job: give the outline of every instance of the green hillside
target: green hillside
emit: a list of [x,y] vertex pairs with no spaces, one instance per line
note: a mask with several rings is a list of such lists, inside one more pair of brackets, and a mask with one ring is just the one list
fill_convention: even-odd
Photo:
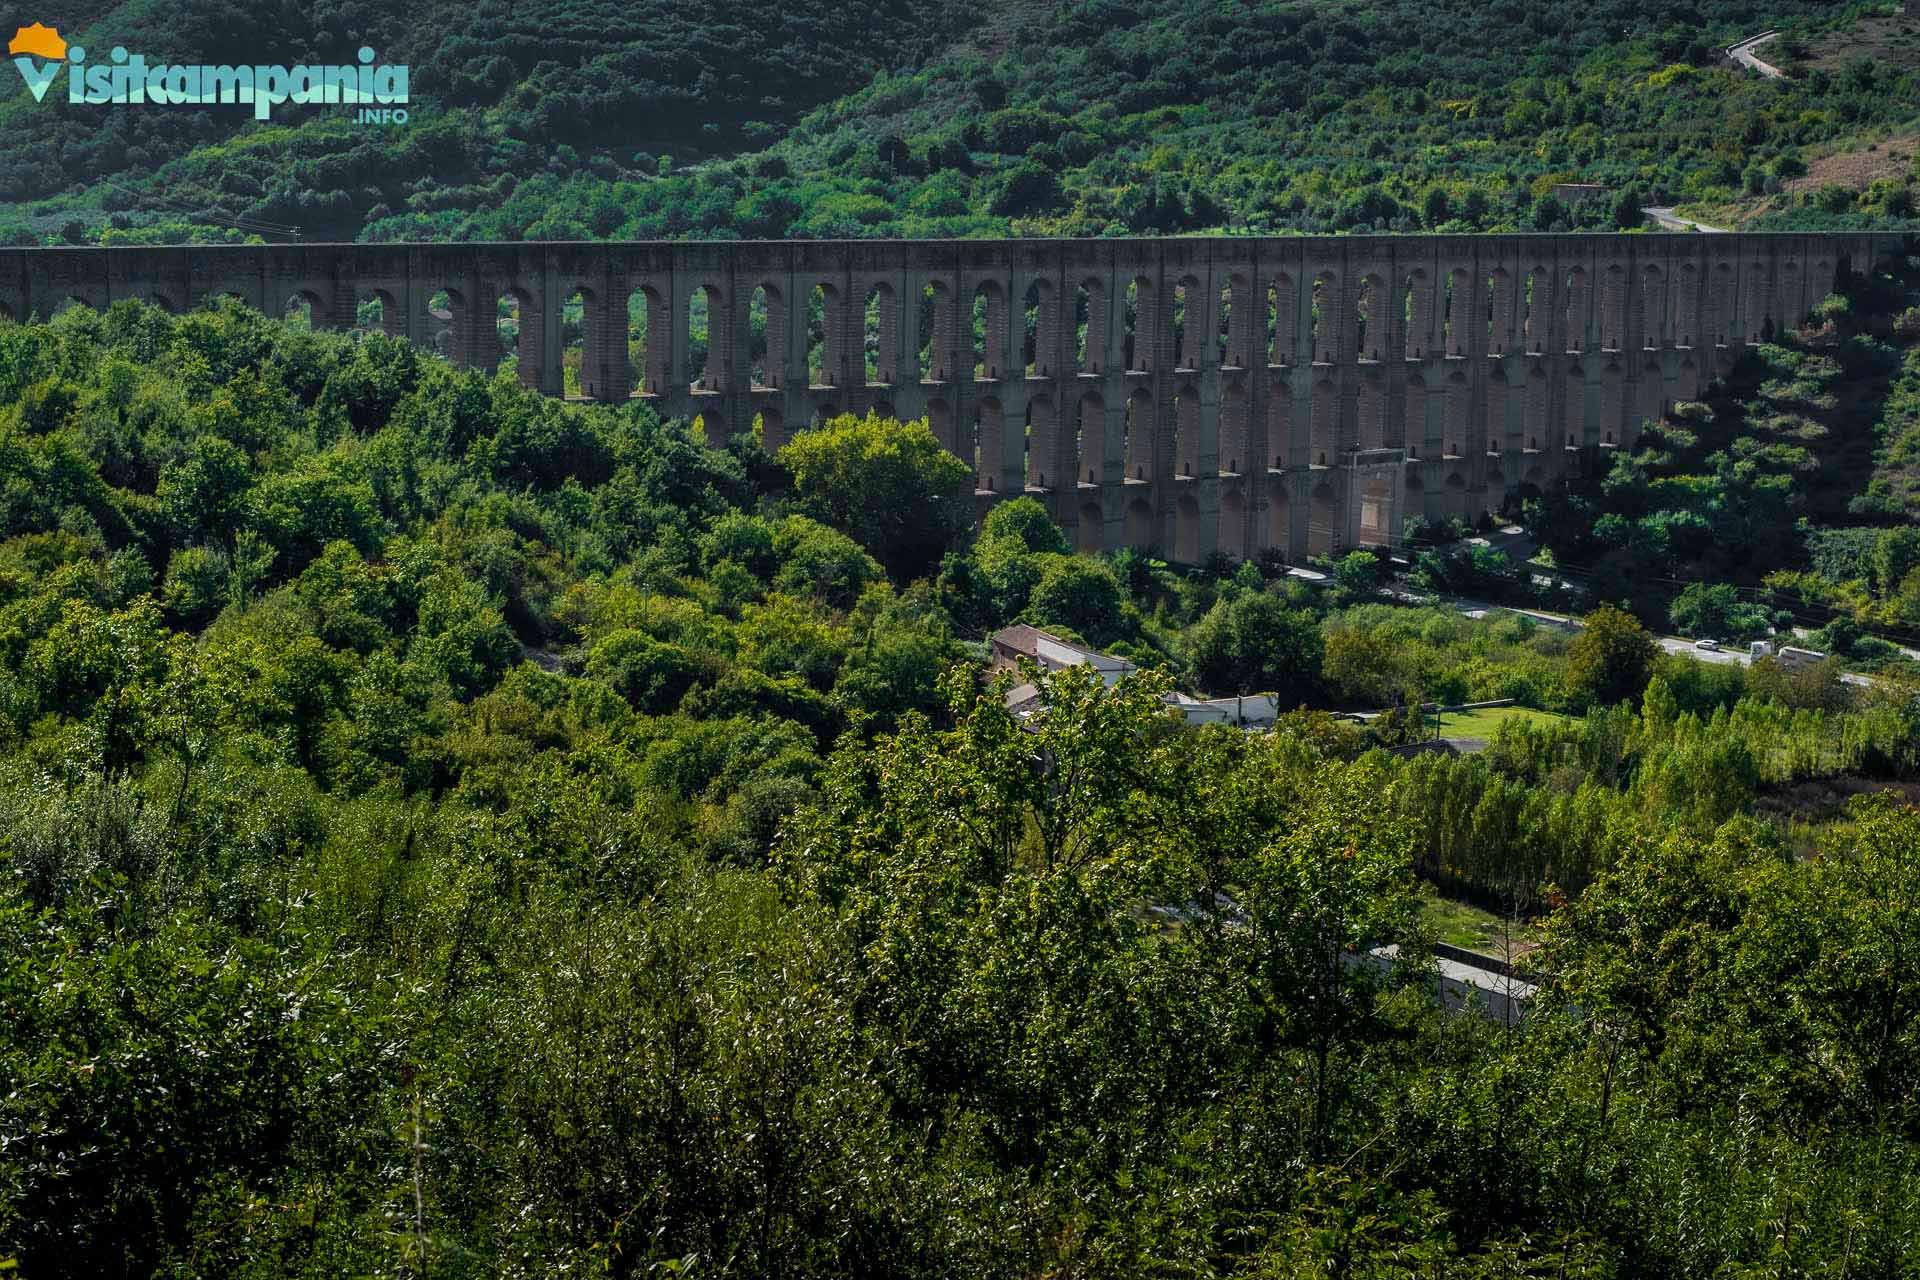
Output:
[[744,3],[581,0],[384,5],[355,0],[328,6],[207,0],[131,0],[92,20],[57,8],[40,18],[100,54],[119,44],[155,59],[215,63],[348,63],[362,43],[412,70],[414,120],[392,130],[350,123],[347,109],[282,107],[270,125],[256,125],[246,112],[69,105],[51,92],[38,104],[21,88],[0,109],[9,144],[0,160],[0,199],[23,204],[36,224],[62,214],[96,226],[117,212],[136,228],[186,212],[298,225],[309,237],[348,237],[388,210],[418,210],[430,227],[433,209],[494,205],[521,183],[546,173],[568,173],[601,185],[654,171],[653,155],[729,154],[777,138],[797,116],[887,68],[926,58],[963,19],[952,7],[916,0],[852,7],[807,0],[748,0]]
[[[1920,90],[1901,38],[1859,35],[1885,5],[1709,0],[1694,4],[1367,0],[1201,5],[1189,0],[1111,0],[973,12],[911,0],[881,6],[549,3],[312,8],[145,1],[121,6],[83,28],[85,41],[213,60],[343,59],[363,41],[413,66],[414,119],[402,127],[353,125],[344,109],[285,107],[269,127],[232,113],[36,104],[22,91],[0,107],[13,144],[0,161],[0,232],[15,240],[237,234],[233,224],[295,227],[308,239],[1046,234],[1608,226],[1635,198],[1713,208],[1753,199],[1752,226],[1904,225],[1912,221],[1912,164],[1808,189],[1809,166],[1826,156],[1920,133]],[[1795,74],[1772,82],[1731,67],[1717,49],[1771,25],[1787,29]],[[1561,181],[1605,183],[1617,196],[1570,209],[1548,194]]]
[[1752,351],[1698,403],[1680,404],[1630,450],[1526,507],[1527,520],[1563,575],[1611,599],[1628,599],[1645,618],[1669,617],[1689,634],[1739,639],[1762,636],[1771,624],[1821,628],[1820,644],[1867,667],[1898,656],[1872,635],[1920,642],[1920,273],[1911,257],[1892,275],[1862,281],[1822,302],[1808,324]]

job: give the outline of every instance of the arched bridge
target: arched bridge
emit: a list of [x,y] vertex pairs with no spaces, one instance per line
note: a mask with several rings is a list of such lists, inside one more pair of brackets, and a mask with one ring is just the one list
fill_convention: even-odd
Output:
[[701,419],[714,440],[759,424],[770,449],[819,416],[850,410],[927,418],[941,441],[974,467],[979,507],[1025,492],[1039,496],[1082,549],[1156,545],[1181,561],[1274,548],[1289,559],[1396,540],[1404,515],[1475,516],[1633,442],[1642,423],[1730,368],[1742,347],[1797,323],[1842,277],[1901,247],[1891,236],[1729,234],[956,241],[233,246],[0,250],[0,307],[15,317],[138,296],[178,310],[227,293],[274,315],[297,301],[321,327],[367,323],[441,349],[458,364],[490,368],[509,357],[527,386],[607,402],[642,396],[667,415]]

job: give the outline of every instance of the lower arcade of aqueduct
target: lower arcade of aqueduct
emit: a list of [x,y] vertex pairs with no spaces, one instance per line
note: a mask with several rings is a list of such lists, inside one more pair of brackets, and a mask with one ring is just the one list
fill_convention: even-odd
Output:
[[[1634,442],[1642,423],[1729,370],[1743,347],[1798,324],[1840,278],[1899,248],[1893,238],[1862,235],[1609,235],[984,241],[234,246],[0,250],[0,310],[17,317],[141,296],[177,311],[229,293],[273,315],[300,299],[318,326],[353,328],[360,303],[377,298],[385,331],[439,346],[459,365],[494,364],[498,299],[518,304],[517,376],[547,394],[564,393],[562,315],[570,302],[584,313],[577,391],[593,401],[648,400],[664,415],[700,419],[715,442],[760,422],[768,449],[819,417],[846,411],[927,418],[941,442],[975,467],[978,508],[1024,492],[1040,498],[1081,550],[1153,545],[1183,563],[1274,548],[1289,560],[1396,541],[1405,515],[1476,516]],[[629,371],[629,303],[644,300],[647,342]],[[709,340],[703,361],[689,337],[701,302]],[[760,317],[765,347],[749,338]]]

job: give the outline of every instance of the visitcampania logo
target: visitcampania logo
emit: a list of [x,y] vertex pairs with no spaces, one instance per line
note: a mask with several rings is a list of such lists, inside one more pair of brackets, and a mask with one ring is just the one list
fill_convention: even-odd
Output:
[[375,65],[373,48],[359,48],[357,65],[283,66],[178,65],[149,62],[143,55],[115,46],[106,62],[89,62],[85,48],[67,44],[55,29],[37,22],[18,28],[7,49],[36,101],[42,101],[63,67],[68,68],[67,101],[74,104],[252,105],[255,120],[268,120],[274,107],[284,104],[347,104],[363,106],[354,119],[370,123],[406,123],[408,96],[407,65]]

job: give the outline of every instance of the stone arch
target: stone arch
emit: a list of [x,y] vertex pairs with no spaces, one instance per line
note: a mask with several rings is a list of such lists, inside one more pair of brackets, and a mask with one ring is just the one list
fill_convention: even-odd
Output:
[[1370,272],[1360,278],[1354,314],[1355,349],[1360,360],[1378,362],[1387,346],[1388,330],[1385,284],[1377,274]]
[[[250,289],[236,282],[224,282],[210,287],[196,288],[190,295],[193,299],[189,309],[212,310],[220,308],[228,298],[236,305],[253,308],[268,316],[272,310],[268,295],[262,293],[257,283]],[[434,297],[443,300],[444,290],[440,290]]]
[[1445,514],[1451,517],[1465,518],[1469,515],[1467,485],[1465,478],[1459,470],[1449,471],[1444,481],[1445,503]]
[[1025,483],[1028,488],[1046,490],[1059,486],[1062,471],[1058,460],[1058,432],[1050,399],[1043,394],[1032,398],[1028,403],[1024,446],[1025,452],[1024,467]]
[[1601,310],[1601,343],[1604,350],[1623,350],[1627,297],[1627,272],[1621,264],[1614,263],[1607,266],[1602,285]]
[[927,420],[930,429],[941,446],[956,456],[965,459],[966,452],[956,438],[952,411],[944,398],[934,397],[927,402]]
[[1666,403],[1663,370],[1657,360],[1648,360],[1642,370],[1640,414],[1643,422],[1656,421],[1663,417],[1666,410]]
[[1666,281],[1664,273],[1657,264],[1644,264],[1642,271],[1642,315],[1643,333],[1642,346],[1647,349],[1659,347],[1666,336]]
[[1218,524],[1217,548],[1223,554],[1239,559],[1247,558],[1247,509],[1246,502],[1239,489],[1235,486],[1221,496]]
[[1691,353],[1681,359],[1678,371],[1677,388],[1679,396],[1691,399],[1698,398],[1704,389],[1706,380]]
[[1248,431],[1248,410],[1246,389],[1240,381],[1230,382],[1223,390],[1220,417],[1220,436],[1217,460],[1219,473],[1223,475],[1239,474],[1245,469],[1252,469]]
[[1484,292],[1488,302],[1487,332],[1489,355],[1506,355],[1512,347],[1516,301],[1515,278],[1503,267],[1495,267],[1488,276]]
[[753,388],[777,389],[786,385],[787,317],[784,299],[777,285],[764,282],[756,285],[749,296],[748,327],[749,384]]
[[1464,443],[1468,434],[1469,423],[1470,385],[1464,373],[1456,370],[1448,375],[1445,393],[1446,397],[1442,442],[1443,456],[1454,457],[1464,456]]
[[1126,407],[1126,479],[1132,481],[1152,481],[1156,479],[1154,455],[1154,407],[1151,393],[1144,388],[1136,388],[1129,397]]
[[[457,368],[469,367],[472,357],[468,342],[472,319],[470,301],[458,288],[443,288],[430,295],[427,304],[428,345]],[[220,295],[209,295],[205,305],[214,305]]]
[[862,313],[862,360],[863,380],[869,385],[892,385],[896,380],[898,364],[897,317],[897,299],[891,286],[884,281],[873,283],[865,296]]
[[933,280],[924,285],[919,298],[918,332],[920,344],[919,366],[924,381],[943,382],[952,380],[958,367],[954,291],[944,280]]
[[1614,442],[1616,430],[1621,427],[1625,416],[1626,385],[1624,372],[1617,361],[1609,360],[1601,372],[1600,413],[1603,441],[1610,444]]
[[1136,276],[1129,282],[1125,296],[1123,340],[1124,369],[1131,372],[1151,371],[1153,355],[1151,342],[1143,340],[1151,328],[1153,308],[1153,283],[1144,275]]
[[1224,319],[1222,335],[1223,364],[1227,367],[1244,369],[1252,366],[1254,325],[1261,317],[1257,311],[1251,277],[1243,272],[1233,272],[1221,293],[1221,307]]
[[1204,365],[1208,312],[1198,278],[1190,273],[1179,277],[1173,288],[1169,335],[1175,369],[1197,370]]
[[1330,269],[1323,269],[1314,276],[1309,318],[1309,345],[1315,363],[1332,364],[1338,355],[1338,336],[1341,332],[1342,322],[1339,305],[1339,276]]
[[1175,519],[1175,560],[1187,564],[1197,564],[1201,561],[1200,544],[1200,524],[1201,516],[1198,502],[1191,493],[1182,493],[1176,502]]
[[1364,546],[1391,547],[1396,540],[1396,531],[1393,527],[1394,497],[1391,481],[1384,472],[1375,471],[1367,475],[1361,495],[1357,534],[1359,543]]
[[1337,527],[1338,513],[1334,488],[1323,479],[1313,487],[1309,496],[1308,551],[1310,555],[1329,556],[1340,550],[1343,540]]
[[1273,469],[1283,470],[1290,465],[1293,440],[1293,403],[1290,383],[1283,380],[1273,383],[1266,400],[1267,420],[1267,449],[1273,458]]
[[978,403],[976,409],[976,428],[974,434],[974,464],[976,489],[996,492],[1000,489],[1005,467],[1005,448],[1003,417],[1000,402],[992,397],[984,397]]
[[1076,532],[1076,549],[1083,554],[1095,554],[1103,550],[1105,538],[1104,515],[1098,502],[1087,501],[1080,504]]
[[1267,546],[1273,549],[1284,559],[1290,558],[1292,546],[1291,525],[1291,508],[1288,490],[1284,477],[1276,475],[1271,477],[1267,529]]
[[1022,352],[1019,364],[1025,376],[1043,378],[1052,377],[1057,344],[1054,335],[1056,329],[1055,306],[1050,282],[1044,279],[1036,279],[1030,283],[1025,295],[1022,316]]
[[1768,282],[1766,265],[1759,261],[1755,261],[1749,265],[1743,302],[1745,307],[1744,334],[1746,342],[1751,345],[1761,341],[1769,317],[1768,304]]
[[488,372],[504,371],[510,366],[518,382],[523,386],[536,388],[540,387],[540,315],[532,293],[518,284],[509,284],[496,296],[494,331],[497,363],[488,366]]
[[759,424],[759,432],[762,448],[769,454],[776,454],[788,441],[781,410],[778,405],[768,404],[761,407],[756,414]]
[[561,388],[564,397],[599,398],[602,380],[590,357],[592,322],[596,318],[592,291],[583,285],[578,285],[566,294],[561,304],[560,343]]
[[973,375],[976,380],[999,380],[1005,376],[1008,345],[1008,298],[998,280],[986,279],[976,286],[972,303],[972,327]]
[[1696,263],[1689,261],[1681,264],[1675,284],[1674,317],[1674,345],[1688,348],[1699,344],[1701,330],[1699,312],[1699,303],[1701,284],[1699,267]]
[[1566,370],[1564,394],[1564,424],[1567,447],[1578,447],[1584,443],[1586,427],[1586,372],[1579,363],[1571,363]]
[[1444,284],[1442,303],[1442,350],[1445,355],[1458,357],[1466,354],[1473,318],[1473,274],[1464,267],[1457,267],[1448,272]]
[[1283,271],[1276,275],[1268,290],[1267,323],[1269,365],[1273,367],[1291,366],[1294,362],[1297,345],[1295,333],[1298,303],[1297,287],[1291,275]]
[[1724,260],[1714,265],[1709,281],[1706,322],[1702,327],[1704,345],[1728,346],[1738,322],[1736,307],[1737,283],[1733,267]]
[[1125,524],[1124,533],[1125,545],[1140,548],[1151,547],[1155,541],[1153,530],[1154,521],[1151,507],[1143,498],[1135,498],[1128,505],[1125,512]]
[[1194,477],[1200,474],[1201,431],[1199,394],[1193,383],[1185,383],[1176,391],[1173,404],[1175,433],[1174,450],[1175,476]]
[[1337,451],[1337,441],[1335,437],[1335,412],[1337,405],[1337,389],[1330,378],[1321,378],[1313,385],[1310,430],[1311,466],[1323,468],[1333,465]]
[[1383,380],[1378,370],[1370,369],[1363,372],[1358,381],[1357,395],[1358,437],[1361,449],[1389,448],[1387,416],[1387,399]]
[[1496,362],[1487,379],[1484,427],[1486,452],[1497,452],[1504,447],[1508,431],[1509,404],[1512,390],[1504,367]]
[[1497,466],[1489,467],[1486,478],[1486,499],[1489,509],[1497,512],[1505,510],[1507,503],[1506,482],[1503,470]]
[[1103,395],[1098,390],[1089,390],[1080,397],[1074,452],[1076,478],[1079,483],[1094,485],[1100,484],[1106,457],[1105,443],[1106,415]]
[[1583,268],[1576,266],[1570,269],[1565,280],[1566,300],[1564,315],[1564,349],[1570,352],[1580,352],[1586,350],[1589,302],[1587,274]]
[[806,336],[807,348],[807,381],[809,387],[831,387],[837,385],[841,366],[842,300],[838,288],[826,282],[817,282],[807,294]]
[[363,315],[367,323],[366,328],[377,330],[387,336],[395,338],[404,337],[406,332],[406,317],[399,301],[390,290],[379,287],[368,289],[364,312],[360,305],[356,305],[356,322],[360,321]]
[[1552,277],[1545,267],[1536,264],[1526,274],[1518,299],[1520,317],[1517,328],[1518,338],[1523,350],[1533,354],[1543,354],[1551,337],[1552,299]]
[[295,326],[316,329],[323,327],[326,315],[325,303],[317,291],[303,287],[294,289],[282,304],[280,318]]
[[1526,449],[1539,450],[1539,441],[1546,434],[1547,422],[1548,384],[1545,372],[1536,368],[1529,372],[1526,384],[1525,420],[1523,426],[1527,442]]
[[1788,256],[1778,263],[1776,281],[1777,298],[1772,317],[1776,332],[1799,328],[1805,318],[1806,310],[1800,267],[1797,260]]
[[1417,458],[1426,443],[1428,434],[1428,393],[1424,377],[1418,370],[1407,374],[1404,392],[1404,446],[1412,457]]
[[665,298],[652,284],[644,284],[629,293],[627,301],[627,332],[629,374],[633,395],[659,395],[665,392],[670,381],[671,353],[670,327],[665,321]]
[[1106,328],[1107,319],[1103,280],[1091,276],[1082,280],[1075,290],[1075,332],[1076,366],[1080,373],[1099,374],[1105,371]]
[[1425,359],[1430,335],[1430,322],[1432,303],[1432,289],[1431,280],[1423,269],[1416,268],[1408,273],[1403,283],[1402,304],[1402,331],[1405,335],[1405,354],[1407,359]]

